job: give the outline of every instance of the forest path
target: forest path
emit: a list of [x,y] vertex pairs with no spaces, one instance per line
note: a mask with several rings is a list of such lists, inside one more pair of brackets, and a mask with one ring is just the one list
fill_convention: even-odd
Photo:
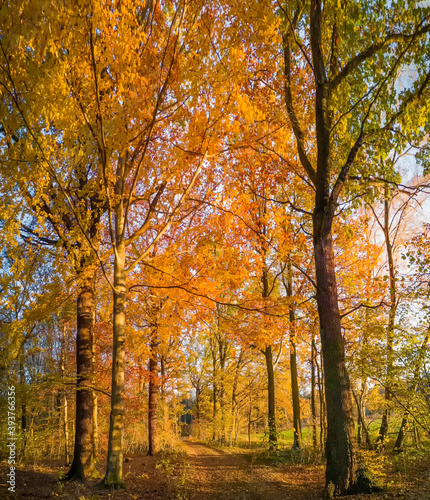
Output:
[[215,449],[209,446],[186,439],[182,441],[182,446],[188,455],[190,466],[188,472],[188,500],[311,500],[321,498],[323,479],[323,468],[301,466],[289,466],[271,467],[255,464],[246,459],[240,452],[236,453],[232,451]]

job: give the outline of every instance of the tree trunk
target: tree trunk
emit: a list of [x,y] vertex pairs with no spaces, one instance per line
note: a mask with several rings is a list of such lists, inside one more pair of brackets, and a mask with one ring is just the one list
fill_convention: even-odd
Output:
[[219,343],[219,353],[220,367],[219,390],[220,409],[221,415],[220,442],[225,444],[226,440],[226,425],[225,421],[226,417],[225,401],[225,384],[224,380],[225,372],[224,374],[227,351],[227,342],[219,337],[218,341]]
[[99,435],[98,428],[98,397],[94,390],[93,393],[93,459],[95,464],[99,463],[98,462]]
[[325,497],[330,498],[348,493],[371,490],[371,483],[368,479],[365,472],[359,465],[357,456],[353,415],[352,397],[350,383],[345,364],[344,340],[342,335],[336,282],[333,243],[331,235],[334,207],[325,206],[325,210],[321,211],[316,209],[313,216],[314,232],[314,246],[317,292],[317,299],[323,357],[327,424],[326,459],[327,459]]
[[386,370],[385,393],[385,407],[382,418],[378,439],[379,444],[381,448],[385,448],[385,442],[388,436],[388,429],[389,425],[391,392],[390,390],[393,376],[393,348],[395,321],[397,307],[395,270],[394,263],[393,248],[390,236],[390,216],[389,209],[388,190],[385,186],[384,193],[384,235],[389,268],[390,304],[389,316],[387,328],[387,359]]
[[[98,446],[99,442],[98,427],[98,399],[97,394],[95,390],[93,390],[93,440],[92,444],[93,452],[93,460],[95,464],[98,463]],[[94,332],[94,328],[92,332],[93,333],[92,338],[92,350],[93,372],[93,378],[95,381],[95,375],[94,371],[95,363],[95,349]]]
[[363,436],[365,437],[365,441],[367,449],[372,450],[374,449],[367,426],[365,420],[365,413],[364,400],[366,389],[366,384],[367,382],[365,378],[362,382],[362,388],[358,397],[353,393],[357,404],[358,422],[357,439],[359,446],[363,444]]
[[292,392],[293,414],[294,437],[293,448],[301,448],[302,444],[301,422],[300,415],[300,399],[298,381],[296,343],[296,320],[294,307],[292,303],[293,297],[293,282],[291,256],[290,255],[288,263],[288,276],[286,286],[287,298],[290,298],[289,311],[290,334],[289,338],[290,342],[290,360],[291,382]]
[[20,380],[20,387],[22,392],[21,417],[21,428],[23,444],[22,445],[22,455],[24,459],[26,455],[27,433],[27,409],[26,400],[27,394],[25,386],[25,366],[24,359],[25,361],[24,348],[24,344],[22,347],[22,354],[20,358],[19,364]]
[[403,416],[402,420],[393,450],[395,452],[402,452],[403,450],[403,446],[405,434],[405,430],[408,423],[408,414],[406,411]]
[[250,403],[250,407],[248,415],[248,427],[247,425],[248,431],[248,446],[250,449],[251,445],[251,422],[252,424],[251,415],[251,400]]
[[[269,449],[272,450],[276,449],[277,445],[276,419],[275,398],[275,382],[274,377],[273,350],[272,346],[268,345],[263,352],[265,357],[267,373],[268,395],[268,429]],[[265,264],[262,274],[262,296],[263,300],[269,297],[269,292],[268,271]],[[265,252],[263,252],[265,263]]]
[[[427,351],[427,347],[429,339],[429,334],[427,334],[420,348],[419,354],[416,365],[414,371],[414,375],[413,382],[410,388],[410,392],[415,392],[420,379],[420,371]],[[405,411],[398,434],[393,450],[395,452],[399,452],[403,451],[403,445],[405,434],[404,432],[408,423],[409,417],[409,412]],[[410,405],[407,405],[407,410],[408,410]]]
[[313,332],[312,336],[311,349],[311,408],[312,430],[313,447],[315,451],[317,448],[317,423],[316,400],[316,379],[315,372],[316,356],[316,352],[315,337]]
[[212,411],[213,415],[212,434],[212,440],[215,441],[217,437],[217,395],[218,391],[217,386],[217,356],[213,338],[210,338],[210,343],[212,358],[212,390],[213,406]]
[[[114,262],[114,290],[113,297],[114,301],[113,314],[113,346],[112,369],[112,389],[107,466],[105,476],[101,484],[107,487],[118,488],[124,487],[123,474],[123,446],[124,424],[124,402],[125,380],[125,307],[126,285],[125,256],[125,245],[123,239],[117,243]],[[116,235],[121,235],[124,222],[121,206],[116,212]]]
[[154,331],[151,341],[151,349],[149,363],[149,378],[148,401],[148,455],[153,456],[158,450],[158,393],[160,385],[159,383],[158,368],[158,356],[157,352],[158,342]]
[[[325,499],[355,491],[360,492],[370,492],[373,485],[366,475],[364,468],[359,467],[355,439],[352,399],[349,380],[345,364],[345,354],[338,303],[332,233],[332,225],[339,197],[344,187],[351,167],[363,141],[362,129],[347,157],[337,169],[332,163],[331,147],[333,126],[332,121],[333,112],[331,99],[332,89],[326,68],[326,61],[323,49],[323,37],[322,32],[326,5],[317,0],[311,0],[309,7],[309,31],[315,89],[314,100],[316,142],[312,145],[316,153],[316,167],[307,156],[305,136],[295,112],[291,84],[291,63],[290,36],[296,26],[292,22],[283,37],[284,51],[285,98],[288,115],[296,138],[298,155],[303,166],[315,188],[315,199],[313,215],[313,239],[317,292],[317,301],[320,326],[324,370],[327,425],[326,455],[327,461],[326,474]],[[297,9],[295,20],[300,15]],[[336,174],[333,187],[330,186]]]
[[92,330],[94,322],[94,299],[95,277],[93,274],[84,278],[79,290],[77,300],[77,335],[76,340],[77,374],[76,405],[74,457],[71,467],[65,478],[67,480],[73,480],[84,481],[88,478],[96,475],[93,458],[92,445],[93,421],[93,392],[91,387],[93,371],[92,354]]
[[[317,359],[317,350],[315,353],[315,359],[317,371],[318,389],[319,396],[320,416],[320,440],[321,452],[325,455],[326,435],[326,420],[325,401],[324,388],[323,375],[321,372],[320,365]],[[320,354],[321,368],[322,366],[322,355]]]
[[240,370],[242,363],[244,351],[242,347],[235,367],[235,371],[232,389],[231,405],[232,413],[232,424],[230,430],[230,443],[236,442],[237,430],[237,396],[236,397]]
[[[162,441],[161,446],[164,450],[168,442],[168,437],[170,440],[171,432],[171,427],[169,419],[169,410],[166,399],[166,389],[165,385],[166,377],[165,366],[166,364],[165,357],[162,353],[160,356],[160,399],[162,415],[162,429],[163,437]],[[197,400],[196,400],[196,404],[198,407]]]
[[273,361],[272,346],[267,346],[264,352],[265,356],[267,372],[268,386],[268,427],[269,449],[272,450],[276,448],[277,444],[276,420],[275,409],[275,387],[274,372]]
[[353,394],[356,403],[359,423],[359,428],[365,436],[367,448],[370,450],[374,449],[366,423],[364,418],[362,404],[362,399],[357,398],[357,397],[354,391]]
[[[64,450],[65,466],[70,466],[69,448],[68,444],[69,440],[68,417],[68,406],[67,393],[65,387],[62,392],[63,392],[62,411],[63,430],[64,438]],[[61,378],[64,379],[65,369],[65,333],[63,330],[63,336],[61,346],[60,364],[60,368]]]
[[419,431],[418,427],[414,421],[413,433],[414,431],[414,440],[417,451],[420,447],[420,440]]
[[70,465],[69,448],[68,443],[69,439],[68,416],[68,403],[66,391],[64,391],[63,394],[63,421],[64,443],[64,451],[65,465],[68,466]]

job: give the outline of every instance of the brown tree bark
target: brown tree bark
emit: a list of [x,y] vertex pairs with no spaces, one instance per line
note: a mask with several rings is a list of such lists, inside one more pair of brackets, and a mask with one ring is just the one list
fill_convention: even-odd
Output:
[[158,351],[157,353],[158,341],[156,336],[156,332],[154,332],[151,341],[151,349],[149,363],[149,377],[148,400],[148,455],[153,456],[158,450],[158,395],[160,387],[158,369]]
[[291,383],[292,393],[294,434],[293,448],[301,449],[302,443],[301,421],[300,414],[300,398],[298,382],[297,362],[296,341],[296,320],[294,307],[292,303],[293,297],[293,282],[291,256],[290,255],[288,262],[288,270],[287,281],[285,285],[287,296],[290,300],[289,309],[289,316],[290,334],[289,338],[290,342],[290,361]]
[[[68,445],[69,441],[68,414],[68,404],[66,388],[64,388],[62,392],[62,420],[63,425],[64,443],[64,450],[65,466],[70,466],[69,447]],[[64,379],[65,369],[65,336],[63,330],[63,336],[61,344],[60,367],[60,372],[62,379]]]
[[268,401],[268,429],[269,449],[271,450],[276,449],[277,445],[276,415],[275,410],[275,387],[274,370],[273,357],[272,346],[266,346],[264,353],[265,357],[267,373]]
[[220,366],[219,375],[219,397],[221,417],[220,438],[221,443],[226,443],[226,419],[225,396],[225,383],[224,379],[225,375],[225,368],[227,353],[227,341],[221,336],[218,330],[219,337],[218,338],[218,345]]
[[27,435],[27,411],[26,396],[25,369],[25,364],[24,345],[22,345],[22,350],[19,361],[20,386],[23,393],[22,397],[21,412],[21,421],[22,443],[22,455],[25,460],[26,455]]
[[[268,433],[269,449],[272,450],[276,449],[277,445],[276,414],[275,382],[274,374],[273,351],[272,345],[267,345],[265,349],[262,352],[265,357],[267,376],[268,400]],[[269,289],[268,270],[266,266],[264,266],[261,279],[262,281],[262,298],[264,299],[269,297]],[[264,261],[265,259],[265,253],[263,249]]]
[[324,379],[320,367],[322,368],[322,357],[320,353],[320,359],[321,363],[318,363],[317,356],[317,350],[315,353],[315,359],[317,371],[318,389],[319,398],[320,414],[320,440],[321,452],[325,455],[326,436],[327,432],[326,431],[327,423],[325,406],[325,402]]
[[76,342],[77,372],[76,405],[75,434],[74,455],[71,467],[65,478],[67,480],[85,481],[89,477],[94,476],[96,472],[94,465],[92,448],[93,424],[93,402],[92,379],[93,372],[92,353],[92,331],[94,320],[94,298],[95,276],[91,275],[84,277],[80,286],[77,299],[77,333]]
[[317,422],[316,399],[316,377],[315,373],[316,367],[316,354],[315,337],[313,333],[311,344],[311,408],[312,430],[312,437],[313,447],[315,451],[318,445],[317,440]]
[[125,399],[125,312],[126,290],[126,270],[125,265],[126,251],[124,233],[125,224],[123,192],[124,172],[124,158],[118,160],[116,193],[120,196],[120,200],[115,209],[115,244],[113,296],[113,343],[112,366],[112,388],[107,463],[105,475],[101,483],[104,487],[119,489],[125,486],[123,478],[123,446]]
[[326,454],[327,461],[326,476],[326,496],[330,497],[345,493],[350,490],[357,481],[358,466],[355,448],[355,441],[352,402],[350,384],[345,364],[344,341],[342,336],[335,275],[334,255],[331,231],[333,213],[325,211],[314,211],[314,243],[317,290],[317,300],[320,323],[324,370],[327,422],[327,431]]
[[[95,390],[93,390],[93,441],[92,445],[93,451],[93,460],[95,465],[98,461],[99,434],[98,427],[98,399],[97,394]],[[95,365],[95,348],[94,333],[94,329],[92,329],[92,351],[93,373],[93,378],[95,381],[95,373],[94,369]]]
[[218,377],[217,362],[217,352],[214,340],[211,336],[210,343],[210,347],[212,358],[212,421],[212,440],[216,441],[218,433],[217,418],[217,404],[218,386],[217,381]]
[[385,408],[382,417],[378,439],[379,447],[385,448],[385,442],[388,436],[390,409],[391,392],[390,390],[392,382],[393,362],[393,347],[395,324],[395,320],[397,308],[397,292],[395,271],[393,250],[393,246],[390,235],[390,216],[389,191],[385,185],[384,194],[384,231],[385,243],[387,255],[389,271],[390,305],[388,323],[386,333],[386,352],[387,360],[386,364],[385,397]]
[[230,443],[236,443],[238,431],[238,411],[237,392],[240,370],[241,369],[244,357],[244,350],[245,349],[241,348],[235,367],[234,377],[233,381],[232,390],[231,403],[232,419],[232,423],[230,429],[230,435],[229,439]]

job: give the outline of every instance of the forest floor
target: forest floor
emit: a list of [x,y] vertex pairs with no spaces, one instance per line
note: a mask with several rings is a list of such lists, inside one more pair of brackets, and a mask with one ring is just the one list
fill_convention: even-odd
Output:
[[[59,481],[61,474],[67,471],[59,461],[45,461],[36,465],[19,465],[16,476],[16,494],[8,493],[6,485],[7,462],[0,463],[1,480],[0,489],[0,500],[40,500],[57,498],[75,500],[264,500],[311,500],[321,498],[324,482],[324,465],[307,464],[304,455],[291,456],[291,452],[279,457],[270,457],[261,450],[242,448],[217,448],[185,438],[177,450],[154,457],[142,455],[129,455],[124,464],[124,475],[127,486],[126,490],[113,491],[97,489],[95,480],[84,485]],[[387,499],[401,499],[413,500],[430,499],[430,462],[428,458],[418,455],[393,459],[375,456],[371,461],[372,468],[385,490],[371,495],[356,495],[345,497],[350,500]]]

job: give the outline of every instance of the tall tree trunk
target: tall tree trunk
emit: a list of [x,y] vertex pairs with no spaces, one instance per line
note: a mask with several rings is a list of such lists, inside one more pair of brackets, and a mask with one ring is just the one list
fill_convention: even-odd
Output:
[[327,429],[327,421],[325,401],[325,396],[324,379],[322,371],[322,356],[320,352],[320,365],[316,359],[317,372],[318,384],[319,400],[320,408],[320,440],[321,452],[325,454],[326,441]]
[[213,415],[212,430],[212,440],[215,441],[217,437],[217,396],[218,392],[217,383],[217,356],[214,341],[212,337],[210,340],[210,346],[212,357],[212,396],[213,402],[212,411]]
[[[70,466],[69,448],[68,444],[69,440],[68,417],[68,405],[66,388],[64,387],[62,397],[62,420],[63,424],[64,444],[64,452],[65,466]],[[65,368],[65,332],[63,329],[63,336],[61,344],[60,365],[60,371],[62,380],[64,380]]]
[[[93,441],[92,445],[93,451],[93,460],[95,464],[98,463],[98,447],[99,443],[98,426],[98,399],[97,394],[95,390],[93,390]],[[92,350],[93,372],[93,378],[95,381],[95,374],[94,370],[95,364],[95,349],[94,328],[92,331]]]
[[294,437],[293,448],[301,448],[302,444],[302,438],[300,412],[300,401],[298,381],[296,343],[296,320],[294,307],[292,303],[293,297],[293,281],[291,256],[289,256],[288,265],[288,273],[286,287],[287,297],[290,301],[289,308],[289,316],[290,334],[289,338],[290,342],[290,362],[291,382],[292,392],[293,414]]
[[[227,342],[219,337],[218,341],[219,343],[219,353],[220,367],[219,390],[220,409],[221,415],[220,442],[225,444],[226,440],[226,425],[225,392],[225,383],[224,379],[225,375],[225,367],[227,351]],[[220,333],[218,330],[218,334]]]
[[312,332],[311,351],[311,409],[312,429],[312,433],[313,447],[315,451],[317,448],[317,423],[316,400],[316,378],[315,374],[316,364],[316,353],[315,336]]
[[342,334],[335,274],[334,254],[332,236],[332,227],[334,207],[327,206],[323,200],[324,207],[323,211],[316,209],[313,216],[314,228],[314,248],[317,290],[317,299],[320,327],[323,358],[325,393],[327,420],[326,460],[327,458],[325,497],[329,498],[356,491],[370,491],[373,486],[358,461],[354,426],[352,398],[349,376],[346,371],[344,341]]
[[158,341],[156,336],[156,332],[154,332],[151,339],[151,349],[149,363],[149,378],[148,401],[148,455],[153,456],[158,450],[158,394],[160,385],[158,371],[158,352],[157,354]]
[[358,419],[357,424],[357,442],[359,446],[363,446],[363,437],[365,437],[366,445],[368,449],[373,449],[373,445],[369,439],[369,435],[367,427],[365,420],[365,413],[364,400],[366,389],[366,380],[364,379],[361,384],[361,389],[358,397],[353,392],[356,403]]
[[353,395],[356,403],[359,423],[359,428],[364,435],[365,436],[366,444],[368,449],[371,450],[373,449],[373,446],[364,417],[363,413],[362,400],[357,397],[354,391],[353,390]]
[[268,391],[268,427],[269,449],[272,450],[276,448],[277,444],[276,420],[275,409],[275,387],[274,372],[273,359],[272,346],[266,346],[264,353],[266,362],[267,373]]
[[[271,450],[276,449],[277,445],[276,417],[275,394],[274,364],[273,361],[273,349],[271,345],[267,345],[263,353],[265,357],[267,376],[268,398],[268,427],[269,449]],[[269,291],[268,270],[265,264],[262,274],[262,297],[264,299],[269,297]],[[264,262],[266,257],[263,250]]]
[[21,428],[23,444],[22,445],[22,453],[24,460],[26,455],[27,433],[27,410],[26,399],[27,395],[25,379],[25,363],[24,344],[22,347],[22,353],[20,357],[19,364],[20,383],[20,387],[22,392],[21,415]]
[[[162,447],[164,448],[168,442],[168,438],[171,434],[169,416],[169,411],[166,399],[166,361],[165,355],[161,353],[160,358],[160,399],[162,415],[162,430],[163,434]],[[197,404],[197,398],[196,400],[196,406]]]
[[396,284],[394,261],[393,248],[390,236],[390,229],[389,192],[387,187],[384,188],[384,234],[389,270],[390,302],[389,316],[387,328],[386,346],[387,352],[386,377],[385,386],[385,408],[382,417],[378,440],[380,447],[384,448],[388,433],[390,410],[391,391],[390,390],[392,382],[393,373],[393,348],[395,321],[397,307]]
[[77,303],[77,329],[76,346],[77,368],[76,409],[74,455],[71,467],[65,478],[71,480],[85,481],[89,477],[96,475],[93,458],[92,447],[93,419],[93,392],[91,387],[93,371],[92,354],[92,330],[94,322],[94,313],[95,309],[94,300],[95,276],[93,272],[90,276],[84,276],[78,292]]
[[251,422],[252,424],[251,416],[252,408],[251,403],[251,399],[250,401],[250,405],[248,415],[248,423],[247,427],[248,431],[248,447],[251,447]]
[[200,398],[202,391],[201,387],[200,386],[200,378],[199,378],[195,386],[195,405],[196,413],[195,424],[196,434],[197,439],[200,439],[200,418],[201,414],[200,405]]
[[[362,335],[360,358],[361,384],[361,389],[358,401],[359,408],[358,409],[358,428],[357,435],[358,445],[361,446],[363,442],[363,435],[365,438],[368,449],[373,449],[374,447],[369,434],[365,421],[365,409],[364,400],[367,389],[367,374],[364,372],[367,365],[369,353],[368,350],[368,337],[371,326],[370,325],[370,311],[367,307],[365,311],[363,337]],[[372,280],[371,271],[369,269],[368,280],[369,284]],[[370,290],[365,292],[370,293]]]
[[238,408],[237,397],[237,389],[239,377],[240,369],[242,364],[244,352],[243,348],[241,348],[236,364],[234,378],[232,388],[231,406],[232,412],[232,424],[230,430],[230,442],[236,442],[237,428],[237,412]]
[[113,346],[112,369],[112,389],[107,466],[105,476],[101,484],[107,487],[119,488],[124,487],[123,474],[123,451],[124,417],[125,407],[124,403],[125,381],[125,303],[126,293],[125,246],[124,239],[122,238],[124,223],[123,206],[121,202],[116,210],[116,220],[115,233],[117,238],[114,263],[114,289],[113,298],[114,302],[113,313]]
[[[300,13],[298,9],[283,38],[284,48],[285,99],[288,115],[296,138],[298,155],[303,166],[315,188],[315,199],[313,215],[313,242],[316,277],[318,314],[319,314],[324,371],[327,420],[327,431],[326,454],[327,461],[324,497],[330,498],[351,492],[369,492],[373,486],[364,467],[359,466],[355,439],[352,398],[349,379],[346,371],[344,342],[342,334],[336,283],[332,228],[334,216],[340,195],[344,188],[350,169],[363,142],[363,128],[359,134],[347,157],[337,169],[332,163],[331,144],[333,140],[332,135],[332,88],[327,73],[322,34],[324,4],[318,0],[311,0],[309,14],[310,51],[312,55],[313,75],[315,87],[314,102],[315,108],[316,168],[308,157],[305,136],[295,112],[291,84],[291,62],[290,37],[295,29]],[[330,184],[337,173],[333,186]],[[330,70],[335,71],[335,63]]]

